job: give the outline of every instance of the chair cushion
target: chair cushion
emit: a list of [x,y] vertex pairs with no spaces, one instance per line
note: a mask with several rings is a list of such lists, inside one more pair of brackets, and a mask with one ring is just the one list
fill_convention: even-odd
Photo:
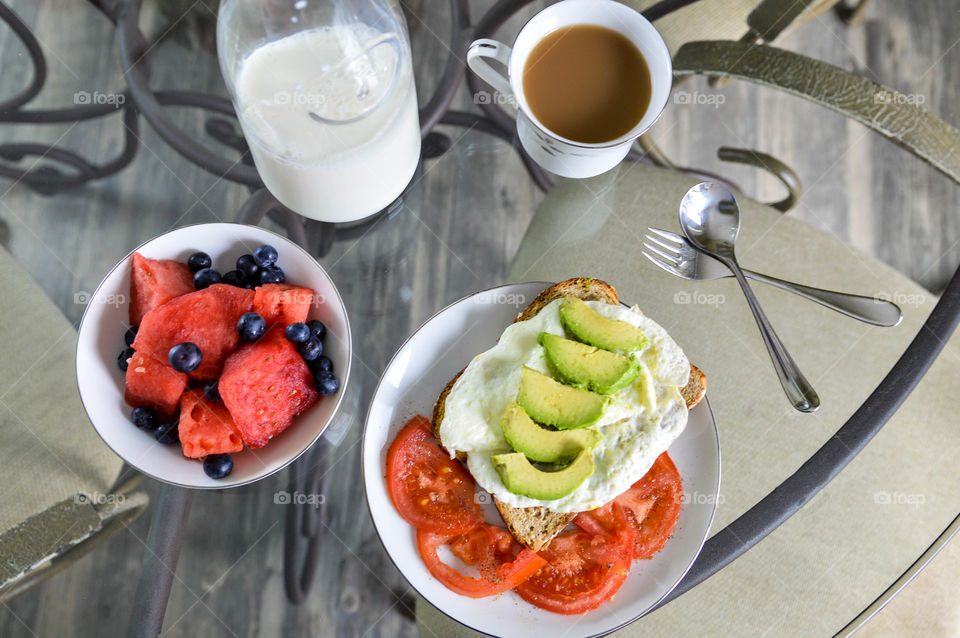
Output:
[[[0,539],[4,548],[16,547],[18,538],[24,539],[30,551],[5,555],[0,573],[0,588],[31,566],[34,557],[55,554],[64,542],[78,540],[73,534],[99,527],[89,521],[98,518],[89,501],[72,503],[78,493],[97,500],[107,494],[120,472],[122,462],[99,438],[87,419],[78,394],[75,373],[76,330],[37,286],[20,268],[9,254],[0,247],[0,280],[4,285],[3,302],[0,306],[0,417],[0,467],[4,470],[0,485]],[[118,334],[118,353],[124,344]],[[36,526],[44,527],[40,535]]]

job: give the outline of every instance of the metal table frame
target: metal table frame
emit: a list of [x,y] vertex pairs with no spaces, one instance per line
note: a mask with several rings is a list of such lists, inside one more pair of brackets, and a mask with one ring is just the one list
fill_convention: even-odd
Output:
[[[127,88],[124,101],[44,110],[22,108],[40,93],[46,78],[46,63],[38,41],[15,13],[0,0],[0,17],[24,43],[34,67],[29,87],[0,103],[0,123],[62,123],[96,119],[122,111],[125,127],[124,146],[113,160],[95,165],[71,150],[45,144],[13,143],[0,145],[0,175],[20,181],[42,194],[50,194],[116,173],[131,163],[136,154],[140,114],[170,146],[196,165],[224,179],[245,185],[255,191],[238,215],[243,222],[258,223],[266,214],[286,228],[292,239],[322,255],[338,237],[354,237],[375,219],[344,225],[309,222],[319,241],[309,239],[304,220],[277,203],[262,187],[228,99],[194,92],[153,90],[149,85],[149,47],[138,25],[141,0],[88,0],[116,25],[118,48]],[[713,534],[686,576],[661,605],[681,596],[753,547],[813,498],[868,444],[916,387],[960,322],[960,267],[924,324],[885,378],[841,428],[789,478],[725,528]],[[479,104],[482,115],[448,108],[464,76],[474,94],[483,89],[478,78],[467,74],[462,62],[470,40],[491,36],[504,22],[533,0],[500,0],[472,26],[466,0],[449,0],[451,15],[450,54],[435,92],[420,111],[424,158],[437,157],[449,148],[450,139],[433,129],[439,124],[471,127],[513,143],[535,183],[545,191],[552,186],[549,176],[516,144],[513,119],[493,104]],[[160,632],[193,495],[191,490],[164,484],[154,511],[128,636],[156,636]],[[307,595],[317,562],[320,535],[314,506],[291,506],[288,514],[284,561],[288,599],[299,604]],[[178,127],[163,113],[166,106],[196,107],[214,114],[205,125],[206,134],[239,154],[236,160],[214,153]],[[316,492],[327,462],[327,445],[323,443],[291,468],[291,491]],[[885,594],[899,590],[960,528],[956,519]],[[654,21],[697,0],[664,0],[643,12]],[[31,155],[56,163],[25,170],[4,162],[19,162]],[[882,595],[844,630],[856,629],[882,606]],[[651,162],[644,154],[632,150],[629,161]],[[377,215],[396,214],[398,207],[391,207]]]

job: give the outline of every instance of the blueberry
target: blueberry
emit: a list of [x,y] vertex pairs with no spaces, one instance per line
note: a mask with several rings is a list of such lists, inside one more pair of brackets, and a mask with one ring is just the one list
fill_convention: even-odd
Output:
[[314,387],[321,395],[326,396],[336,393],[339,387],[339,383],[336,377],[331,373],[321,373],[314,378]]
[[125,331],[124,337],[124,341],[127,346],[132,346],[138,331],[138,326],[132,326]]
[[245,281],[239,270],[232,270],[222,275],[221,279],[221,283],[237,287],[245,287]]
[[297,322],[287,326],[285,330],[285,335],[288,340],[294,343],[302,343],[308,340],[313,335],[307,326],[307,325],[301,322]]
[[253,255],[249,254],[245,254],[237,259],[236,265],[236,269],[243,275],[245,279],[252,281],[257,281],[259,276],[259,267],[255,261]]
[[304,360],[311,361],[317,359],[322,353],[322,343],[315,337],[311,336],[308,340],[297,345],[296,348],[298,352]]
[[117,363],[120,370],[125,372],[128,368],[128,360],[135,355],[135,351],[131,348],[126,348],[118,355],[118,359]]
[[203,289],[213,284],[220,283],[221,281],[221,274],[217,271],[208,267],[200,270],[195,273],[193,281],[196,289]]
[[158,417],[156,411],[149,407],[141,406],[133,409],[131,413],[131,421],[137,428],[149,431],[156,429],[158,422]]
[[327,356],[321,356],[316,359],[308,362],[308,367],[313,375],[319,375],[325,373],[333,374],[333,363]]
[[307,326],[318,340],[323,341],[327,333],[327,328],[321,321],[317,320],[312,320],[307,322]]
[[158,442],[165,445],[171,445],[180,441],[179,437],[178,422],[176,419],[159,425],[154,434],[155,437]]
[[234,463],[230,454],[213,454],[206,457],[203,462],[203,467],[205,472],[210,478],[217,479],[221,479],[229,476],[233,469]]
[[204,395],[208,400],[216,402],[221,402],[222,398],[219,392],[218,380],[216,380],[207,385],[204,388]]
[[187,373],[194,371],[200,364],[202,360],[202,353],[199,347],[195,344],[191,342],[183,342],[171,347],[168,353],[168,359],[173,369],[180,372]]
[[264,333],[266,329],[266,323],[262,316],[254,312],[247,312],[242,315],[238,321],[237,326],[237,331],[239,335],[244,341],[251,342],[257,341]]
[[206,252],[196,252],[189,256],[187,263],[189,268],[194,272],[197,272],[203,269],[210,268],[212,265],[212,259]]
[[268,268],[274,265],[278,258],[278,252],[273,246],[267,245],[263,245],[254,250],[253,257],[257,265],[261,268]]
[[259,276],[260,284],[283,283],[285,280],[285,273],[278,267],[273,266],[261,269]]

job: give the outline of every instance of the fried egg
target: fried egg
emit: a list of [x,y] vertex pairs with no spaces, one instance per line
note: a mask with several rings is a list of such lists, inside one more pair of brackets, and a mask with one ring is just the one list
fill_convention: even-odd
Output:
[[648,340],[646,348],[630,354],[641,362],[641,373],[634,382],[609,396],[611,400],[601,419],[592,428],[602,434],[601,440],[593,450],[595,469],[592,475],[570,494],[557,500],[539,500],[512,493],[505,487],[490,459],[491,455],[511,451],[500,426],[500,420],[509,403],[517,398],[522,367],[526,366],[550,375],[543,349],[536,340],[541,332],[565,336],[559,312],[562,300],[557,299],[545,306],[535,317],[509,325],[494,347],[476,356],[456,381],[447,397],[439,434],[444,447],[452,454],[467,453],[467,466],[479,485],[505,503],[514,507],[542,506],[556,512],[580,512],[598,507],[612,500],[645,475],[655,460],[682,432],[687,422],[688,410],[679,389],[688,382],[689,362],[682,350],[660,325],[647,317],[636,307],[630,308],[598,301],[587,301],[589,306],[603,316],[626,322],[643,330]]

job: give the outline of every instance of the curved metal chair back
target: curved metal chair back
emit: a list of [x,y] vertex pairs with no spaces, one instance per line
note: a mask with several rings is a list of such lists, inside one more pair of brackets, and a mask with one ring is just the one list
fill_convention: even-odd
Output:
[[[675,55],[674,72],[680,78],[696,74],[739,79],[786,91],[856,120],[919,157],[960,185],[960,131],[913,103],[904,95],[887,87],[800,54],[768,46],[735,41],[700,41],[684,44]],[[835,434],[789,478],[725,528],[709,539],[687,576],[661,605],[685,593],[750,549],[802,507],[832,480],[876,435],[921,380],[960,323],[960,267],[914,339],[874,391]],[[958,529],[956,518],[927,551],[934,551]],[[853,629],[870,617],[862,614],[847,627]],[[874,614],[883,605],[877,602],[865,613]],[[895,591],[896,582],[884,595],[889,599]]]

